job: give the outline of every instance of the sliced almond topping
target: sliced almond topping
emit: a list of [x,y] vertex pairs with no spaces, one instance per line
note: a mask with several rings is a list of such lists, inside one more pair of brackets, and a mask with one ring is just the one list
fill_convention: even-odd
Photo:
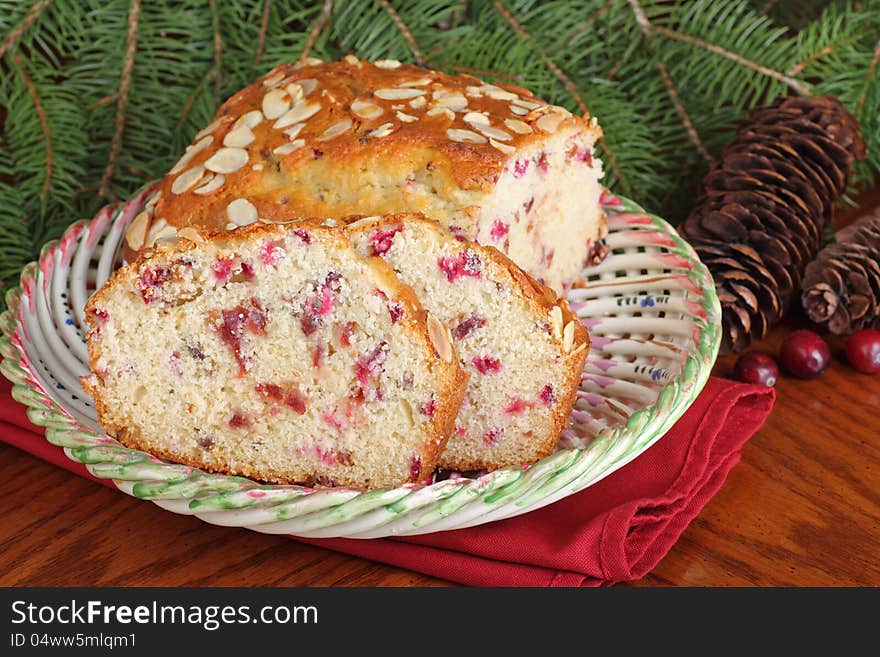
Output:
[[287,137],[292,140],[296,138],[305,125],[305,123],[298,123],[282,131]]
[[177,240],[177,229],[173,226],[167,225],[163,225],[162,228],[156,231],[150,230],[151,234],[147,242],[146,246],[153,246],[158,243],[169,244],[174,244]]
[[391,123],[384,123],[373,130],[367,133],[368,136],[375,138],[381,138],[386,136],[390,134],[394,131],[394,125]]
[[130,249],[137,251],[142,248],[146,239],[149,220],[149,212],[145,211],[138,214],[129,226],[126,232],[126,242]]
[[304,97],[304,93],[302,87],[298,82],[292,82],[286,85],[285,85],[284,89],[289,95],[294,103],[300,100]]
[[206,243],[205,239],[194,227],[188,226],[183,228],[178,231],[178,235],[183,238],[187,239],[192,242],[197,243]]
[[541,130],[548,133],[553,133],[558,127],[565,117],[561,112],[549,112],[544,114],[538,118],[535,124]]
[[530,101],[517,97],[511,100],[512,104],[521,107],[531,110],[544,106],[544,104],[539,102]]
[[437,98],[435,93],[435,107],[444,107],[454,111],[461,111],[467,108],[468,102],[464,95],[458,93],[450,94]]
[[326,226],[327,227],[335,227],[339,224],[338,223],[335,219],[331,218],[328,218],[322,221],[322,225]]
[[492,138],[498,141],[508,141],[512,139],[512,136],[508,133],[500,129],[489,126],[476,126],[477,130],[487,137]]
[[318,83],[316,79],[312,78],[307,78],[296,81],[302,89],[303,95],[306,96],[310,95],[317,87]]
[[390,59],[382,59],[374,62],[374,66],[384,69],[394,69],[398,68],[402,65],[398,60]]
[[396,115],[399,120],[403,122],[408,123],[414,122],[418,120],[418,117],[410,115],[400,111],[396,111]]
[[483,95],[482,87],[478,86],[472,86],[470,85],[466,87],[465,93],[468,97],[475,98],[481,98]]
[[532,129],[528,124],[523,121],[516,119],[505,119],[504,123],[506,127],[516,133],[521,134],[528,134],[532,133]]
[[512,113],[517,115],[524,116],[530,112],[525,108],[514,105],[510,105],[509,108]]
[[272,87],[278,84],[285,76],[282,70],[269,75],[263,81],[263,86],[268,87]]
[[490,145],[491,145],[503,153],[508,154],[512,154],[516,150],[514,147],[507,144],[504,144],[490,137],[489,141]]
[[563,350],[566,354],[570,352],[573,346],[574,336],[574,329],[575,331],[574,321],[572,320],[567,323],[564,328],[563,333]]
[[289,143],[279,146],[273,149],[273,153],[279,155],[286,155],[291,153],[304,146],[305,142],[303,139],[295,139]]
[[243,124],[227,133],[223,140],[223,146],[243,148],[252,143],[255,139],[254,134],[248,126]]
[[354,55],[350,54],[348,54],[342,59],[346,62],[352,65],[356,65],[360,63],[360,61]]
[[245,165],[248,160],[248,153],[244,149],[231,147],[222,147],[215,154],[204,163],[205,168],[214,172],[226,174],[236,171]]
[[480,126],[486,126],[490,125],[490,119],[484,114],[477,112],[467,112],[463,117],[463,121],[470,124],[475,127]]
[[318,65],[323,63],[323,60],[315,57],[307,57],[297,62],[294,66],[295,69],[299,69],[308,66],[313,66]]
[[450,140],[458,142],[481,143],[486,143],[487,139],[481,135],[472,131],[464,129],[455,129],[451,128],[447,130],[447,135]]
[[336,137],[350,130],[353,122],[350,117],[346,117],[331,125],[318,137],[318,141],[325,141]]
[[414,98],[418,96],[424,95],[425,91],[421,89],[407,88],[382,88],[376,90],[373,94],[377,97],[386,100],[405,100]]
[[248,225],[256,221],[258,217],[258,213],[256,208],[251,202],[244,198],[238,198],[229,203],[226,210],[227,215],[230,221],[238,226],[243,226]]
[[201,165],[196,166],[181,173],[173,182],[171,188],[172,193],[177,194],[182,194],[198,182],[203,176],[205,171],[205,167]]
[[273,89],[264,95],[262,102],[262,111],[266,118],[270,120],[275,119],[283,115],[290,108],[291,100],[290,95],[284,89]]
[[321,109],[321,105],[316,102],[307,102],[301,101],[293,106],[290,110],[285,112],[272,126],[277,129],[286,127],[296,123],[304,121],[312,117]]
[[359,98],[352,101],[350,108],[353,114],[354,114],[360,118],[367,120],[374,119],[382,115],[384,111],[380,106],[365,100]]
[[212,132],[221,124],[221,119],[218,118],[213,121],[207,126],[201,130],[195,135],[194,140],[198,141]]
[[231,223],[227,223],[225,227],[228,231],[234,230],[238,228],[237,224]]
[[562,338],[563,326],[563,316],[561,308],[558,306],[554,306],[549,313],[549,317],[553,336],[557,339]]
[[195,155],[209,146],[213,143],[214,139],[213,135],[208,135],[191,145],[187,147],[184,154],[169,172],[170,173],[176,173],[186,167]]
[[264,167],[263,163],[262,162],[258,162],[250,166],[253,171],[262,171]]
[[426,100],[424,96],[420,96],[413,99],[409,102],[410,107],[414,109],[420,109],[426,106]]
[[221,174],[214,175],[212,174],[212,176],[207,182],[193,191],[194,194],[201,195],[206,195],[211,193],[222,186],[225,181],[225,177]]
[[421,78],[401,83],[397,86],[405,88],[419,87],[428,85],[431,81],[431,78],[427,77],[423,77]]
[[260,110],[252,110],[239,117],[233,125],[233,131],[243,125],[250,129],[254,128],[262,122],[264,117]]
[[516,94],[493,85],[486,85],[484,88],[485,95],[492,99],[501,100],[512,101],[519,98]]
[[162,194],[161,191],[157,191],[157,192],[153,194],[145,204],[145,209],[150,210],[156,206],[161,198]]
[[454,354],[450,330],[431,314],[427,313],[426,321],[429,339],[438,355],[444,362],[452,362]]
[[452,110],[447,107],[434,107],[425,113],[428,116],[433,116],[441,114],[445,116],[451,121],[455,121],[455,115]]

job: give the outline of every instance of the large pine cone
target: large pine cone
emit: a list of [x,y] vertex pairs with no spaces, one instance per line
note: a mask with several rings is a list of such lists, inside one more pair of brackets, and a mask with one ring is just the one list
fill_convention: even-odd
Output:
[[825,226],[830,222],[836,199],[845,191],[853,162],[866,156],[866,147],[854,118],[835,97],[788,97],[752,111],[703,182],[694,209],[678,230],[691,242],[713,275],[721,302],[723,330],[722,353],[744,349],[779,320],[800,289],[805,268],[819,250]]
[[821,251],[816,259],[807,266],[803,284],[802,303],[807,314],[812,321],[826,326],[829,331],[835,334],[849,334],[864,328],[880,328],[880,206],[870,215],[864,216],[852,224],[838,231],[834,240]]

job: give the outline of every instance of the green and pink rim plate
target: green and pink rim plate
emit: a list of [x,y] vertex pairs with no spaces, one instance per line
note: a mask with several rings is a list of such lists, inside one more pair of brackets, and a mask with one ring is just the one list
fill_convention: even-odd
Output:
[[720,307],[711,276],[692,249],[667,222],[644,211],[632,201],[606,192],[601,199],[608,216],[610,254],[601,264],[583,270],[583,286],[569,291],[568,301],[591,332],[592,345],[571,419],[555,453],[528,467],[507,467],[471,478],[458,476],[427,484],[368,491],[346,488],[314,488],[292,485],[268,485],[245,478],[205,472],[125,447],[101,431],[91,399],[82,391],[78,377],[88,373],[83,310],[89,295],[107,279],[119,262],[119,247],[125,229],[155,189],[150,185],[126,203],[104,208],[93,220],[74,223],[59,240],[45,244],[38,260],[24,267],[18,288],[7,292],[7,309],[0,317],[0,370],[13,383],[13,398],[26,406],[31,423],[45,428],[45,440],[64,449],[68,459],[84,464],[95,477],[109,479],[122,491],[176,513],[192,515],[212,524],[243,527],[266,533],[313,537],[368,538],[424,534],[482,524],[532,511],[587,488],[643,453],[665,434],[697,397],[708,378],[720,344]]

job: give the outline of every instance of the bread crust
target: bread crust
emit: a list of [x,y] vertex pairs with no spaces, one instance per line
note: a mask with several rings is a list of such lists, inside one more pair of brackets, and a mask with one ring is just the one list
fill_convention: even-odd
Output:
[[[223,230],[230,222],[227,206],[237,198],[247,198],[261,217],[272,219],[278,215],[341,216],[364,211],[384,213],[400,210],[400,182],[418,171],[426,172],[426,182],[444,198],[457,198],[455,213],[477,203],[496,183],[503,168],[517,153],[560,132],[581,132],[597,140],[602,132],[594,118],[574,115],[563,108],[548,104],[522,87],[501,83],[491,86],[469,75],[452,75],[404,64],[389,68],[349,57],[340,61],[301,66],[283,64],[234,95],[221,106],[212,124],[198,134],[188,152],[160,183],[156,203],[146,211],[145,226],[138,226],[138,237],[128,240],[129,255],[148,246],[140,237],[165,224],[179,229],[189,225],[202,230]],[[287,106],[296,109],[299,101],[298,122],[274,114]],[[235,155],[216,167],[219,150]],[[431,218],[446,222],[435,207]],[[203,190],[216,184],[222,175],[222,183],[208,193]],[[206,165],[205,175],[192,178]],[[278,109],[267,98],[277,98]],[[407,98],[389,98],[397,93]],[[428,208],[407,208],[425,212]]]

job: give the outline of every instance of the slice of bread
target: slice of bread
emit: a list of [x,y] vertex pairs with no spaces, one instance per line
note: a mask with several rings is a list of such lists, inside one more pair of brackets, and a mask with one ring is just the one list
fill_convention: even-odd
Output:
[[359,257],[340,228],[309,220],[283,225],[257,223],[233,232],[201,235],[191,229],[175,244],[158,246],[115,273],[87,304],[90,327],[87,337],[92,375],[83,378],[84,387],[95,399],[101,425],[124,444],[187,465],[269,482],[376,488],[423,481],[432,474],[449,436],[467,384],[445,331],[427,330],[438,322],[426,315],[415,295],[382,260]]
[[[458,470],[493,469],[510,465],[531,463],[551,453],[571,412],[589,347],[588,332],[564,300],[523,272],[515,263],[494,248],[463,240],[436,222],[414,214],[403,214],[349,220],[348,233],[361,254],[382,257],[417,294],[427,311],[449,327],[462,369],[470,374],[467,393],[441,461],[441,467]],[[433,406],[421,407],[422,414],[432,415]]]

